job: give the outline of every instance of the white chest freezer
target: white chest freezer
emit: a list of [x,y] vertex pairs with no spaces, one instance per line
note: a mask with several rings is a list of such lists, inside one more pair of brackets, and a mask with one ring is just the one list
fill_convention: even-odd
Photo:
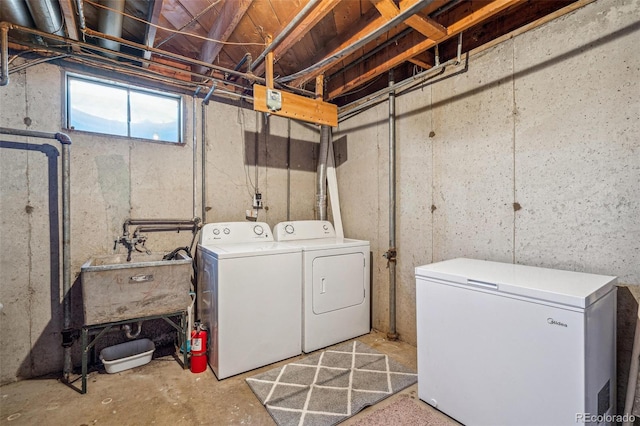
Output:
[[616,277],[557,270],[468,259],[453,259],[416,268],[417,349],[418,357],[418,392],[419,398],[466,425],[536,425],[611,424],[611,418],[615,411]]

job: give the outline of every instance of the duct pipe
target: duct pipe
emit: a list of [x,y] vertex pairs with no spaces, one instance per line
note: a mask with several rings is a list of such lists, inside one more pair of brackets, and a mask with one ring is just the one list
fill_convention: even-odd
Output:
[[[47,139],[56,139],[61,143],[62,147],[61,161],[62,165],[62,268],[63,288],[63,318],[62,345],[64,349],[63,379],[68,383],[72,369],[71,360],[71,346],[73,343],[71,328],[71,302],[70,298],[71,274],[70,233],[70,148],[71,140],[68,135],[61,133],[50,133],[16,129],[4,128],[0,128],[0,134],[5,134],[28,137],[33,137]],[[58,273],[56,270],[51,273]]]
[[63,24],[62,17],[58,2],[51,0],[27,0],[27,6],[35,23],[37,28],[47,33],[64,36]]
[[34,27],[35,25],[31,17],[30,13],[24,0],[2,0],[0,3],[0,11],[2,16],[2,20],[28,27]]
[[[396,329],[396,258],[397,254],[396,245],[396,193],[395,189],[396,183],[396,146],[395,117],[395,93],[392,89],[389,93],[389,248],[385,256],[388,260],[389,272],[389,331],[386,336],[390,340],[397,340],[398,336]],[[393,69],[389,73],[389,87],[393,89],[394,83],[394,78]]]
[[327,163],[330,139],[330,134],[331,128],[327,125],[321,125],[320,134],[320,143],[317,167],[316,198],[316,220],[327,220],[327,200],[326,189],[327,167]]
[[[109,9],[101,9],[99,13],[98,26],[98,30],[103,33],[117,38],[121,38],[122,32],[123,15],[125,4],[125,0],[101,0],[101,4]],[[120,43],[116,41],[102,38],[98,40],[100,46],[116,52],[120,51]],[[117,59],[115,54],[105,53],[105,55],[113,59]]]
[[8,54],[8,34],[9,26],[3,21],[0,25],[0,86],[5,86],[9,83]]
[[259,63],[263,61],[267,54],[277,47],[296,26],[304,19],[311,9],[312,9],[322,1],[320,0],[310,0],[305,6],[289,23],[278,35],[266,48],[253,63],[250,63],[249,67],[249,71],[253,70]]

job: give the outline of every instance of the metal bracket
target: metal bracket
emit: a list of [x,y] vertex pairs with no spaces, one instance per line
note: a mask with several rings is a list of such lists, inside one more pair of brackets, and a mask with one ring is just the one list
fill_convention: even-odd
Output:
[[80,338],[80,330],[78,329],[65,329],[61,331],[62,339],[62,347],[66,347],[64,348],[70,347],[73,345],[74,341]]
[[389,266],[389,262],[394,262],[394,264],[397,260],[397,251],[395,247],[392,247],[382,255],[387,259],[387,269]]

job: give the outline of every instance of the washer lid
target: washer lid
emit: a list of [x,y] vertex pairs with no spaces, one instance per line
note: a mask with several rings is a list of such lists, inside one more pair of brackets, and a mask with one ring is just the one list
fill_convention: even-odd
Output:
[[301,253],[301,247],[294,246],[289,244],[274,242],[263,242],[259,243],[238,243],[230,244],[208,245],[198,245],[198,249],[211,253],[216,259],[224,259],[268,255],[292,253]]
[[468,285],[472,288],[479,288],[582,308],[586,308],[611,290],[617,281],[617,277],[521,265],[470,259],[459,258],[421,266],[415,268],[416,278],[436,279],[458,284]]

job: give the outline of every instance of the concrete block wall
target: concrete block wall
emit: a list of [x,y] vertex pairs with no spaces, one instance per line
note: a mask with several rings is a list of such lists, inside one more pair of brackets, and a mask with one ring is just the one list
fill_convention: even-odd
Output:
[[[471,56],[468,71],[396,98],[397,128],[397,310],[396,327],[401,340],[415,344],[415,266],[456,257],[468,257],[619,276],[620,284],[640,285],[640,72],[640,46],[637,41],[640,30],[640,0],[613,1],[600,0]],[[348,157],[337,169],[346,236],[371,240],[373,255],[373,326],[388,331],[388,272],[383,254],[388,248],[388,106],[385,102],[341,123],[333,138],[347,145]]]
[[[189,219],[194,216],[193,185],[193,105],[191,97],[184,96],[185,133],[183,146],[70,131],[63,128],[64,70],[54,65],[42,64],[11,75],[10,84],[0,89],[0,127],[67,133],[71,136],[71,257],[73,326],[78,327],[83,323],[80,275],[81,265],[93,256],[113,253],[113,240],[122,233],[122,222],[127,218],[174,218]],[[0,135],[0,251],[0,304],[0,384],[62,370],[62,281],[59,275],[60,229],[60,146],[57,141]],[[260,211],[259,220],[268,222],[270,226],[287,219],[313,219],[315,197],[315,154],[319,139],[318,128],[275,117],[270,118],[268,131],[263,128],[263,115],[211,101],[206,108],[206,168],[208,221],[244,221],[246,209],[251,207],[251,192],[246,179],[255,180],[252,157],[245,157],[245,148],[254,152],[253,134],[246,147],[242,132],[258,132],[258,182],[267,209]],[[191,232],[148,234],[147,247],[153,251],[167,252],[191,242]],[[201,217],[201,103],[196,102],[196,172],[197,176],[195,213]],[[157,326],[160,333],[164,322],[143,326],[144,332]],[[73,350],[75,365],[80,361],[79,344]],[[291,171],[287,172],[287,159],[291,159]]]

